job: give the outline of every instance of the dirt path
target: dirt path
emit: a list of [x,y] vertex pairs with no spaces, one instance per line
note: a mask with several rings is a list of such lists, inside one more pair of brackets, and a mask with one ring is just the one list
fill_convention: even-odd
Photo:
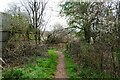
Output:
[[58,60],[57,71],[55,75],[55,78],[67,78],[66,72],[65,69],[64,56],[65,55],[61,53],[63,52],[56,51],[58,55]]

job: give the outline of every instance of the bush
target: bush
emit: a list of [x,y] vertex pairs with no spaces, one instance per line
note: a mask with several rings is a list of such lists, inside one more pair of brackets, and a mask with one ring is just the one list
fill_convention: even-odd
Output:
[[98,70],[92,68],[88,66],[83,65],[75,64],[73,60],[69,54],[69,53],[65,51],[64,54],[65,52],[65,58],[66,66],[67,74],[70,79],[71,80],[77,80],[78,78],[78,80],[82,78],[82,79],[85,78],[93,78],[91,79],[98,78],[112,78],[112,75],[110,73],[102,72]]
[[49,53],[50,57],[43,57],[45,58],[36,57],[35,63],[31,63],[30,61],[27,65],[24,66],[26,67],[20,68],[18,67],[10,69],[5,69],[3,72],[3,79],[1,80],[6,80],[6,78],[12,78],[14,80],[19,80],[26,79],[27,80],[29,78],[53,78],[56,70],[57,62],[57,55],[54,50],[48,50],[48,55]]
[[[102,43],[97,43],[91,44],[87,43],[84,41],[73,41],[67,44],[67,49],[66,49],[68,54],[70,55],[79,66],[79,68],[80,70],[82,65],[83,68],[82,69],[86,68],[88,69],[87,72],[83,73],[85,72],[80,73],[81,76],[83,74],[86,78],[87,76],[90,77],[88,76],[92,77],[90,76],[94,77],[95,74],[97,78],[98,77],[106,77],[108,76],[106,74],[103,73],[111,73],[113,78],[114,74],[114,72],[113,72],[116,66],[116,64],[115,60],[111,59],[112,54],[111,49],[107,43],[106,44]],[[93,73],[93,75],[91,75],[92,74],[92,73],[90,73],[90,75],[87,73],[92,72],[93,69]],[[118,54],[116,55],[119,55],[118,52],[114,52]],[[96,74],[96,72],[97,71],[100,73]],[[113,55],[114,57],[116,56],[114,55]],[[107,76],[103,76],[105,75],[106,75]],[[117,59],[116,57],[115,59]],[[115,67],[114,65],[115,63]],[[118,68],[117,70],[119,70]],[[84,69],[83,71],[85,71]]]

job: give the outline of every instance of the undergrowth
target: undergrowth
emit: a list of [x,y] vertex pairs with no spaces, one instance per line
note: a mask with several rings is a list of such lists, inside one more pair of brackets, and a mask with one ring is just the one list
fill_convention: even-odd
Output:
[[3,79],[1,80],[8,80],[8,78],[11,80],[34,80],[34,78],[36,79],[45,78],[49,79],[53,78],[56,70],[57,62],[57,53],[56,55],[55,50],[51,49],[49,50],[48,51],[49,57],[42,58],[36,57],[35,61],[34,62],[36,63],[32,64],[32,62],[29,62],[29,63],[24,66],[26,67],[20,68],[18,67],[10,69],[10,68],[3,70]]
[[105,79],[110,78],[108,79],[112,78],[111,74],[109,73],[102,72],[98,70],[93,69],[87,66],[86,66],[75,64],[72,58],[67,51],[64,51],[65,59],[66,66],[67,74],[69,78],[69,80],[76,80],[88,78],[97,79],[95,78],[99,79],[97,78],[101,79]]
[[64,52],[65,58],[65,67],[67,72],[67,76],[70,78],[78,78],[79,77],[77,73],[77,66],[74,62],[72,58],[71,59],[70,55]]

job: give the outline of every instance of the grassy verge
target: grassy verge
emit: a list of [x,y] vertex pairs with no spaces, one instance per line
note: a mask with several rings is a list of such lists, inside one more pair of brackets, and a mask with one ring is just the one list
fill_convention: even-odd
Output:
[[77,73],[77,66],[74,62],[73,59],[69,56],[70,55],[64,52],[65,58],[65,67],[67,72],[67,76],[70,78],[78,78],[79,77]]
[[36,78],[49,78],[49,79],[53,78],[54,75],[56,70],[57,62],[57,53],[56,55],[55,50],[51,49],[49,51],[48,49],[48,54],[50,55],[49,57],[41,58],[37,57],[35,60],[35,63],[33,64],[29,62],[29,63],[24,66],[26,67],[21,68],[15,67],[17,68],[7,69],[3,70],[3,77],[5,77],[1,80],[9,80],[5,78],[12,78],[12,80],[26,80]]
[[[65,61],[66,65],[67,74],[70,80],[77,80],[78,79],[79,80],[81,77],[81,79],[88,78],[93,78],[91,79],[100,78],[112,78],[111,74],[109,73],[101,72],[101,71],[90,68],[87,66],[85,67],[75,64],[73,60],[70,55],[66,52],[64,52],[65,57]],[[79,72],[78,70],[79,67]]]

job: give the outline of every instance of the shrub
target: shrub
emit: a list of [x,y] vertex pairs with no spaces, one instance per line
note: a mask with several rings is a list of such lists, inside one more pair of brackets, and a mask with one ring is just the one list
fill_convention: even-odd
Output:
[[27,64],[22,68],[17,67],[15,68],[9,69],[5,69],[3,72],[3,80],[6,80],[6,78],[12,78],[14,80],[21,80],[25,79],[27,80],[29,77],[29,79],[32,78],[53,78],[54,74],[56,70],[57,62],[57,55],[54,50],[48,50],[48,54],[51,56],[42,58],[40,57],[36,57],[35,62],[35,63],[30,62]]

